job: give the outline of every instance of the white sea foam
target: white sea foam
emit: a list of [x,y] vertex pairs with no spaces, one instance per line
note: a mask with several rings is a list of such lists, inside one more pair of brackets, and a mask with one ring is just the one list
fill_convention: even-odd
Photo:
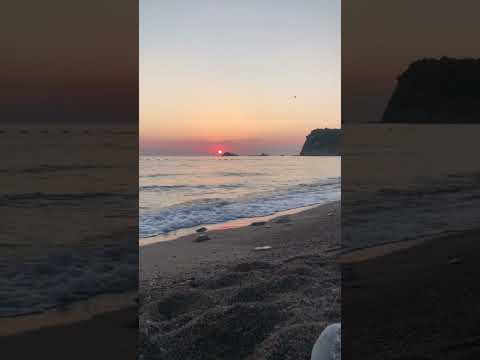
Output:
[[217,224],[244,218],[251,218],[271,215],[277,212],[334,201],[340,199],[340,157],[244,157],[240,156],[233,159],[210,157],[140,157],[140,238],[167,234],[174,231],[191,228],[203,224]]
[[[210,224],[221,223],[241,218],[250,218],[270,215],[281,211],[340,200],[340,178],[328,178],[323,180],[310,183],[303,183],[292,186],[284,186],[274,190],[248,194],[234,198],[202,198],[188,201],[151,211],[142,213],[140,219],[140,238],[164,234],[175,230],[197,226],[203,224]],[[219,189],[227,187],[224,185],[218,185]],[[161,191],[166,189],[157,189]]]
[[3,275],[0,279],[0,286],[2,293],[0,300],[0,317],[27,314],[65,305],[74,301],[83,300],[98,294],[128,291],[136,288],[138,281],[138,265],[137,240],[134,233],[128,238],[119,239],[114,237],[97,244],[93,243],[88,246],[78,247],[73,251],[68,247],[51,248],[48,253],[41,256],[27,258],[21,262],[13,261],[3,263]]

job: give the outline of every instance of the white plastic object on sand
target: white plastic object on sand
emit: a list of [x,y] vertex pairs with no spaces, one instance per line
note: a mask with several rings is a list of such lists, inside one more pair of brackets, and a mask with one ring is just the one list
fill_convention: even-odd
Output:
[[272,249],[272,247],[270,246],[258,246],[260,247],[255,247],[254,250],[257,251],[263,251]]
[[333,323],[328,326],[324,329],[315,343],[312,351],[311,360],[341,360],[341,323]]

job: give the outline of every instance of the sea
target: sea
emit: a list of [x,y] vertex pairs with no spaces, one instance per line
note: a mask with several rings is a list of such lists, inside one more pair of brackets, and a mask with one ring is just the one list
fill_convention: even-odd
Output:
[[6,327],[2,322],[3,318],[39,313],[51,309],[63,309],[72,303],[86,300],[105,293],[120,293],[136,291],[138,284],[138,199],[137,195],[138,167],[138,126],[109,126],[45,124],[40,123],[26,127],[12,125],[0,127],[0,143],[2,188],[0,192],[0,215],[2,219],[0,237],[0,336]]
[[480,125],[463,124],[402,124],[372,123],[342,125],[343,144],[342,155],[342,244],[343,250],[362,248],[395,242],[411,240],[426,240],[478,228],[480,221],[480,164],[478,160]]
[[341,190],[341,158],[333,156],[317,157],[285,156],[238,156],[233,157],[211,156],[140,156],[139,196],[140,210],[140,246],[149,243],[153,237],[156,241],[169,240],[192,231],[200,226],[231,223],[243,219],[251,219],[273,215],[288,211],[340,200]]

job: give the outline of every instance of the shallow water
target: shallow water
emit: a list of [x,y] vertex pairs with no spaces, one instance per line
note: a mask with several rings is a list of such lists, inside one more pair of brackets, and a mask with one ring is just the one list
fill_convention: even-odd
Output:
[[480,222],[480,215],[477,210],[480,205],[480,166],[478,161],[480,125],[373,124],[343,126],[344,145],[342,163],[342,246],[349,248],[359,248],[391,242],[415,239],[425,239],[448,233],[470,229],[478,226]]
[[340,157],[258,156],[238,157],[163,157],[141,156],[140,161],[140,238],[162,235],[204,224],[217,224],[239,219],[267,216],[282,211],[339,200],[340,196]]
[[0,143],[2,187],[0,194],[0,215],[2,219],[0,235],[0,266],[3,275],[0,279],[0,317],[25,314],[59,307],[103,293],[127,291],[138,287],[138,240],[137,235],[138,207],[136,187],[138,176],[136,165],[138,137],[137,127],[103,127],[93,126],[33,125],[23,128],[11,125],[2,127],[0,131]]

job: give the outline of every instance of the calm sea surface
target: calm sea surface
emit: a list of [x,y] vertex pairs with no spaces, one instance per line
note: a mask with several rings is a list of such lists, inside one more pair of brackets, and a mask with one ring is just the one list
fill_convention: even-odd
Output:
[[428,239],[455,232],[477,228],[480,221],[480,164],[477,157],[480,152],[480,125],[426,124],[361,124],[343,126],[342,187],[342,247],[347,248],[360,248],[384,243],[414,239]]
[[2,220],[0,235],[0,318],[42,311],[60,307],[104,293],[118,293],[138,289],[138,244],[137,229],[138,213],[137,190],[137,153],[138,135],[136,126],[78,126],[44,125],[40,124],[23,128],[13,125],[0,127],[0,143],[2,188],[0,192],[0,215]]
[[281,211],[339,200],[341,188],[340,179],[341,157],[260,156],[230,157],[163,157],[141,156],[140,161],[140,238],[164,235],[176,230],[194,227],[204,224],[216,224],[243,218],[250,218],[270,215]]

